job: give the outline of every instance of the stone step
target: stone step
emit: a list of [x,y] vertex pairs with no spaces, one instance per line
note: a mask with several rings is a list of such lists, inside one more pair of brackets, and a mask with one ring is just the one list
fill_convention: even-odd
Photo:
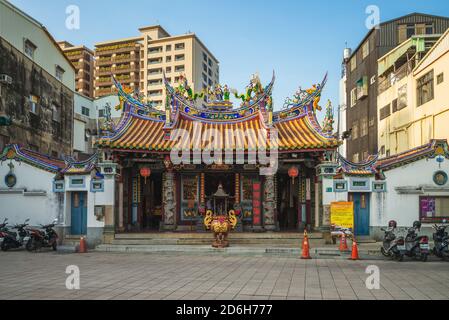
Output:
[[[213,236],[211,232],[192,233],[184,232],[164,232],[159,233],[116,233],[112,245],[210,245],[213,240]],[[296,247],[301,245],[303,237],[303,233],[297,232],[270,232],[260,233],[236,232],[229,234],[228,238],[232,245],[255,245],[278,246],[287,246]],[[322,240],[322,233],[310,233],[309,240]]]
[[[209,245],[113,245],[104,244],[96,246],[95,251],[100,252],[133,253],[182,254],[214,254],[237,255],[279,255],[300,258],[302,249],[298,247],[254,246],[241,246],[237,245],[226,248],[214,248]],[[312,258],[333,259],[349,259],[351,251],[341,252],[337,248],[329,247],[318,247],[310,250],[310,254]],[[359,248],[359,255],[361,259],[384,259],[378,250]]]
[[[210,234],[209,237],[202,239],[114,239],[111,244],[118,245],[207,245],[212,243],[213,239]],[[233,239],[229,239],[230,243],[236,245],[287,245],[295,247],[301,245],[301,239],[249,239],[235,238]],[[318,240],[322,241],[321,239]]]
[[[115,233],[115,239],[209,239],[213,236],[211,232],[165,232],[159,233]],[[230,239],[303,239],[303,233],[299,232],[290,232],[286,233],[282,232],[265,232],[261,233],[247,232],[231,232],[228,237]],[[316,232],[308,234],[309,239],[322,239],[322,233]]]

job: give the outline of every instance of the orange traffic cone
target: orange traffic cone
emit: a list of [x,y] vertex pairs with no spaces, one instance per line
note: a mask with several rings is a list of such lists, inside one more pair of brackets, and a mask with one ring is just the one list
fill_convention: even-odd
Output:
[[355,238],[353,238],[352,247],[351,257],[348,259],[353,260],[359,260],[358,249],[357,244]]
[[78,253],[86,253],[87,251],[87,246],[86,242],[85,237],[81,237],[80,240],[79,248]]
[[340,238],[340,243],[339,250],[342,251],[347,251],[348,249],[346,238],[346,236],[344,232],[343,232]]
[[310,253],[309,250],[309,243],[308,236],[306,231],[304,231],[304,237],[302,247],[302,252],[301,259],[311,259]]

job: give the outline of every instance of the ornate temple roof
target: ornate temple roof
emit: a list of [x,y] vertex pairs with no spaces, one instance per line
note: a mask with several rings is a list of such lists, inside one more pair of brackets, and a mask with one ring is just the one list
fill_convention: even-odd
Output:
[[339,171],[347,175],[374,175],[376,172],[376,162],[379,156],[375,155],[370,155],[365,161],[358,163],[353,162],[346,159],[342,155],[338,154],[338,159],[340,166]]
[[378,155],[370,155],[365,161],[358,163],[351,162],[339,154],[337,158],[340,165],[339,172],[348,175],[371,175],[380,174],[382,177],[382,172],[414,162],[423,159],[428,158],[432,159],[438,157],[440,162],[445,159],[449,159],[449,148],[446,139],[435,139],[424,145],[384,158],[378,160]]
[[[324,132],[316,119],[315,112],[325,80],[308,91],[304,90],[300,99],[291,100],[288,108],[273,114],[271,94],[275,78],[273,73],[272,81],[263,88],[258,77],[254,77],[246,89],[246,94],[239,94],[235,91],[218,85],[199,94],[192,92],[186,81],[175,88],[165,81],[168,98],[165,113],[158,110],[125,92],[120,84],[116,82],[123,110],[121,121],[105,135],[96,142],[99,147],[120,150],[136,150],[156,152],[168,152],[176,146],[180,146],[179,142],[169,140],[168,134],[173,134],[175,129],[185,129],[190,139],[184,139],[182,147],[189,147],[192,151],[211,148],[226,150],[232,149],[239,152],[246,152],[258,149],[260,142],[257,137],[258,132],[269,132],[270,137],[276,136],[273,132],[278,132],[278,136],[268,141],[265,146],[268,149],[277,145],[279,152],[325,149],[336,148],[339,143],[330,132]],[[235,109],[229,99],[231,93],[243,102]],[[207,135],[211,135],[211,130],[216,130],[218,134],[210,145]],[[236,143],[233,143],[227,130],[234,130]]]
[[68,158],[62,159],[50,157],[46,155],[24,148],[17,144],[11,144],[6,146],[0,156],[0,161],[14,160],[25,163],[52,173],[71,174],[86,174],[95,169],[97,161],[97,154],[92,155],[90,158],[84,161],[77,161],[72,158]]
[[386,171],[394,168],[400,166],[425,158],[445,157],[444,158],[449,160],[449,151],[448,147],[447,140],[443,139],[434,139],[427,144],[399,153],[395,155],[378,160],[375,167],[379,170]]

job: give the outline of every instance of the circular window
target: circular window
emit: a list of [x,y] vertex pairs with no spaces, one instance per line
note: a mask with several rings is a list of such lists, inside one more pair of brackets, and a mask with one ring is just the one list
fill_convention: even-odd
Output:
[[5,177],[5,184],[10,188],[14,187],[16,185],[17,179],[15,175],[11,173],[8,173]]
[[448,176],[447,175],[444,171],[438,171],[434,173],[433,180],[435,183],[436,184],[441,186],[446,184],[448,180]]

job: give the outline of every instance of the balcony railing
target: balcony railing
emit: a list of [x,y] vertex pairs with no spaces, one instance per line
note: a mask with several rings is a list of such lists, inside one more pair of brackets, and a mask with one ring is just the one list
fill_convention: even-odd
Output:
[[108,58],[110,59],[98,59],[96,60],[96,64],[99,66],[108,65],[112,64],[113,60],[112,62],[112,59]]
[[410,60],[395,71],[388,74],[386,76],[383,80],[379,82],[378,89],[378,95],[379,95],[387,90],[393,85],[401,80],[405,77],[409,75],[413,69],[415,64],[414,60]]
[[97,96],[101,96],[110,94],[115,93],[115,89],[109,88],[101,88],[97,90],[95,90],[95,95]]
[[113,58],[113,62],[125,62],[138,61],[138,59],[129,55],[118,55]]
[[103,55],[110,55],[116,53],[116,54],[128,52],[137,51],[139,50],[139,48],[135,46],[127,46],[129,47],[124,47],[115,49],[105,50],[96,50],[96,54],[100,56]]

